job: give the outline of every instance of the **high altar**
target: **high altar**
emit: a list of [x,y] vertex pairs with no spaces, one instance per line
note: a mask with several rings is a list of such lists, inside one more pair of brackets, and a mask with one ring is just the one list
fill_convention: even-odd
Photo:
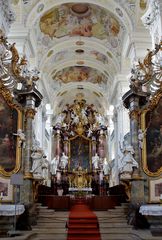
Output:
[[[100,114],[96,110],[93,105],[88,105],[83,98],[84,95],[80,93],[76,95],[76,99],[72,105],[67,105],[66,107],[55,120],[54,130],[55,134],[55,139],[53,152],[55,158],[59,159],[56,166],[57,170],[56,179],[57,177],[57,183],[61,184],[62,179],[61,179],[62,174],[68,182],[70,188],[82,189],[85,188],[91,188],[93,178],[99,182],[103,181],[104,169],[104,165],[107,160],[106,158],[107,154],[106,140],[107,130],[107,120]],[[60,176],[59,172],[63,172]]]

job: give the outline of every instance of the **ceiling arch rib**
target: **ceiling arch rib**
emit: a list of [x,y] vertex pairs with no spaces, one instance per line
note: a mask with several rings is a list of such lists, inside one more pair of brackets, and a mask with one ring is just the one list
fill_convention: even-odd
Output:
[[[117,62],[115,58],[106,48],[101,45],[102,47],[100,48],[96,43],[94,47],[86,44],[83,46],[77,46],[75,45],[70,48],[69,49],[70,40],[66,41],[66,45],[62,44],[58,44],[48,50],[42,59],[42,60],[39,65],[40,65],[43,70],[45,66],[47,66],[53,62],[56,68],[57,62],[61,61],[66,60],[64,56],[70,60],[71,60],[71,58],[75,59],[84,60],[88,54],[89,61],[90,60],[90,56],[92,56],[92,62],[93,60],[95,61],[97,60],[105,65],[107,71],[109,65],[111,65],[110,69],[115,69],[114,72],[119,71],[120,68],[119,63],[120,62]],[[78,49],[82,49],[84,52],[84,54],[76,54],[76,50]]]

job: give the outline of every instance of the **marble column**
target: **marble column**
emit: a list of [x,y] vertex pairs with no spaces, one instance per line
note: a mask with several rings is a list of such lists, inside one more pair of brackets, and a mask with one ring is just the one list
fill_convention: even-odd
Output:
[[104,159],[106,154],[105,153],[105,143],[106,145],[105,141],[106,143],[105,139],[106,140],[103,130],[100,130],[99,143],[98,151],[99,153],[99,157],[103,159],[103,157]]
[[95,156],[96,152],[97,148],[96,150],[96,137],[92,136],[92,156]]
[[17,91],[18,96],[18,100],[24,107],[24,130],[26,137],[26,144],[25,148],[23,152],[22,161],[22,168],[21,166],[24,176],[24,184],[21,188],[20,195],[20,201],[24,203],[26,205],[28,205],[34,202],[33,193],[33,177],[30,171],[32,167],[31,154],[33,142],[32,143],[33,137],[33,121],[35,114],[36,113],[35,108],[39,106],[43,97],[39,91],[33,87],[33,89],[29,91],[27,90],[22,91],[22,90]]
[[141,106],[145,103],[145,97],[143,96],[138,95],[129,90],[123,97],[124,106],[129,109],[130,121],[131,144],[133,147],[135,152],[134,157],[135,159],[138,163],[139,167],[134,169],[132,176],[131,183],[131,203],[136,205],[144,202],[144,175],[142,169],[142,161],[140,152],[141,150],[139,147],[138,137],[139,123],[139,115]]
[[25,124],[26,142],[26,147],[24,153],[23,165],[24,175],[24,185],[21,190],[21,201],[22,201],[27,204],[31,203],[33,202],[32,179],[33,177],[30,171],[32,167],[31,155],[32,143],[32,124],[35,114],[35,99],[31,96],[27,96],[26,99],[25,120],[26,118]]
[[130,128],[131,140],[131,144],[133,147],[135,154],[134,152],[134,157],[135,159],[138,163],[139,167],[135,169],[134,170],[133,174],[133,178],[139,178],[141,175],[141,161],[139,151],[140,151],[139,146],[138,139],[139,121],[139,97],[138,96],[134,96],[129,99],[130,104],[129,110],[130,112]]
[[54,155],[59,156],[61,156],[61,146],[60,142],[61,142],[60,130],[58,128],[56,131],[56,154]]
[[69,154],[69,143],[68,138],[67,136],[64,140],[64,144],[63,149],[65,150],[63,150],[66,156],[70,155]]

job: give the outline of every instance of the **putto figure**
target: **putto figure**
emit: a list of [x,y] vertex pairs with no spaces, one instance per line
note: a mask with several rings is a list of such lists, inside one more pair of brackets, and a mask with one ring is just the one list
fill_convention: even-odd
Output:
[[17,133],[14,133],[12,134],[19,137],[18,142],[18,147],[26,148],[25,147],[26,143],[25,145],[26,138],[25,135],[22,130],[23,129],[19,129],[18,128]]

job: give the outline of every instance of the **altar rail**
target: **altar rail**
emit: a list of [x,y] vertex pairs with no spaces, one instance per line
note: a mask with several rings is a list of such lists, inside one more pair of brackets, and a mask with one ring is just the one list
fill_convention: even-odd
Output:
[[[113,195],[109,196],[96,196],[86,197],[85,195],[84,199],[92,210],[105,210],[115,208],[115,206],[120,205],[125,200],[122,195]],[[70,209],[75,203],[76,198],[68,196],[47,195],[39,195],[39,197],[38,201],[44,206],[49,206],[47,207],[53,209],[58,210],[70,210]]]

